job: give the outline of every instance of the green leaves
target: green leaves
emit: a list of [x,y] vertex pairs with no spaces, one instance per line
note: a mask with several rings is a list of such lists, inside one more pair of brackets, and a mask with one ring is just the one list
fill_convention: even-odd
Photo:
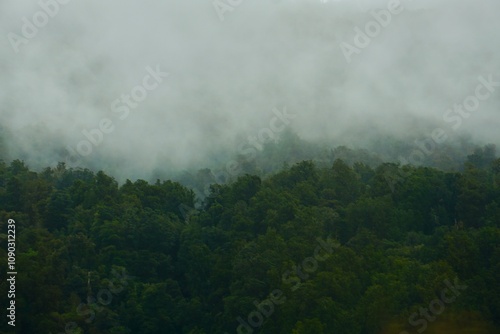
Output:
[[[500,273],[500,230],[499,164],[487,150],[474,152],[463,173],[448,173],[430,168],[384,164],[374,169],[362,163],[350,165],[337,158],[330,167],[319,168],[311,161],[304,161],[265,179],[247,174],[228,184],[214,184],[203,208],[194,209],[194,192],[175,182],[159,180],[152,184],[143,180],[127,181],[121,186],[106,173],[67,169],[61,165],[38,174],[30,171],[20,160],[8,166],[0,164],[0,219],[15,217],[19,228],[18,266],[24,270],[19,276],[19,309],[26,321],[24,331],[34,333],[39,327],[48,332],[62,332],[65,324],[75,322],[84,333],[233,333],[252,314],[253,324],[260,323],[257,312],[267,312],[257,329],[264,333],[376,333],[388,328],[403,328],[410,314],[429,304],[441,290],[443,280],[459,276],[470,286],[457,303],[446,309],[451,320],[464,312],[474,312],[488,321],[500,318],[497,279]],[[79,305],[109,286],[113,268],[125,269],[133,277],[108,306],[103,304],[90,325],[76,310]],[[317,238],[337,238],[344,244],[322,261],[314,261]],[[278,290],[284,302],[274,305],[272,314],[266,299]],[[392,187],[387,178],[388,172],[400,179]],[[335,152],[352,160],[352,152],[340,149]],[[0,251],[0,264],[5,264],[6,254],[4,246]],[[5,245],[5,234],[0,234],[0,240]]]

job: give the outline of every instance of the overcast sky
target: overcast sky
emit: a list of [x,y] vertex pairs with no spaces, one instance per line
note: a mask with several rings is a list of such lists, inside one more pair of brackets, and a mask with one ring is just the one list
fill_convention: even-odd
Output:
[[[455,129],[456,122],[445,122],[443,117],[448,109],[474,95],[480,76],[500,82],[499,1],[416,1],[402,0],[399,9],[371,40],[368,46],[361,48],[347,61],[340,44],[355,46],[356,27],[364,31],[367,23],[376,21],[371,9],[386,10],[391,1],[347,0],[245,0],[234,6],[227,0],[220,0],[217,9],[211,0],[175,1],[68,1],[53,9],[53,17],[38,13],[43,10],[37,1],[0,0],[0,123],[10,136],[6,138],[9,158],[23,157],[32,167],[54,165],[62,159],[68,146],[74,148],[86,138],[81,131],[97,128],[103,119],[111,119],[114,128],[80,161],[82,166],[105,168],[116,175],[145,178],[152,169],[176,170],[202,164],[212,157],[225,152],[233,152],[264,128],[269,128],[274,108],[285,109],[296,117],[289,124],[302,138],[360,142],[377,133],[407,135],[418,121],[428,133],[438,127],[458,133],[469,133],[479,140],[500,143],[499,126],[500,87],[481,102],[478,108]],[[148,69],[168,73],[126,117],[124,112],[112,112],[111,103],[135,89],[139,92]],[[40,25],[35,32],[26,27],[36,20]]]

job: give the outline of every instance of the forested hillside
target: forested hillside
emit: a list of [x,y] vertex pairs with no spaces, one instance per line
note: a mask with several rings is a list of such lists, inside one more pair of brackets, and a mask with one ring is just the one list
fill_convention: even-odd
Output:
[[[199,205],[193,191],[176,182],[159,180],[153,184],[139,179],[119,185],[110,175],[85,169],[69,169],[64,164],[38,172],[32,171],[20,160],[0,164],[0,221],[1,231],[0,268],[7,268],[7,221],[15,219],[18,275],[16,285],[16,333],[131,333],[136,334],[193,333],[292,333],[296,334],[363,333],[500,333],[500,159],[479,152],[468,157],[460,172],[447,172],[433,168],[383,163],[373,168],[365,163],[336,160],[326,168],[309,161],[302,161],[264,178],[247,174],[228,184],[213,184],[209,196]],[[7,305],[7,281],[1,280],[2,308]],[[0,332],[11,333],[6,321],[2,321]]]

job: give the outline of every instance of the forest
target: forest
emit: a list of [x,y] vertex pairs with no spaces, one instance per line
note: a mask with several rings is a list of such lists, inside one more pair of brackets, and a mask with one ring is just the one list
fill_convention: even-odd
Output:
[[[468,155],[459,171],[446,171],[436,168],[385,163],[372,167],[362,162],[348,163],[337,157],[328,167],[319,167],[313,160],[304,160],[264,176],[245,174],[226,184],[211,184],[209,195],[200,200],[190,188],[173,181],[128,180],[122,184],[102,171],[68,168],[64,163],[35,172],[20,160],[0,163],[0,184],[1,268],[7,268],[7,225],[10,218],[16,224],[16,333],[27,333],[152,334],[159,333],[291,333],[296,334],[347,333],[500,333],[500,161],[488,146]],[[7,306],[8,281],[1,280],[2,306]],[[10,326],[3,320],[0,332],[12,333]]]
[[1,334],[500,334],[500,38],[500,0],[346,0],[74,1],[66,0],[0,1],[0,109],[0,280]]

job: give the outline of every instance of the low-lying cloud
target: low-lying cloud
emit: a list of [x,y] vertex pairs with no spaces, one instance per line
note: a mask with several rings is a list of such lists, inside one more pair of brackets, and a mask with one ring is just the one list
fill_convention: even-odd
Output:
[[[212,2],[152,1],[58,1],[58,12],[51,16],[47,12],[47,22],[37,13],[56,0],[26,3],[3,1],[0,5],[0,71],[0,122],[5,148],[4,159],[24,158],[32,167],[53,166],[68,157],[67,146],[75,148],[88,132],[99,128],[103,119],[113,120],[113,127],[81,162],[82,167],[103,168],[118,177],[149,177],[153,170],[163,169],[166,174],[186,168],[201,168],[222,157],[231,156],[245,140],[267,126],[274,116],[273,109],[285,107],[296,116],[290,126],[301,138],[360,146],[379,135],[419,138],[423,133],[448,126],[442,115],[474,92],[479,76],[500,81],[499,41],[498,1],[400,1],[404,8],[348,64],[340,46],[343,42],[353,44],[357,27],[362,30],[374,18],[372,11],[387,8],[388,1],[323,1],[317,0],[243,1],[221,20]],[[486,100],[457,129],[479,140],[498,143],[500,90]],[[112,107],[113,101],[142,84],[147,68],[158,67],[169,75],[122,120]],[[40,23],[36,34],[30,38],[23,37],[23,25]],[[13,48],[12,33],[29,41]]]

